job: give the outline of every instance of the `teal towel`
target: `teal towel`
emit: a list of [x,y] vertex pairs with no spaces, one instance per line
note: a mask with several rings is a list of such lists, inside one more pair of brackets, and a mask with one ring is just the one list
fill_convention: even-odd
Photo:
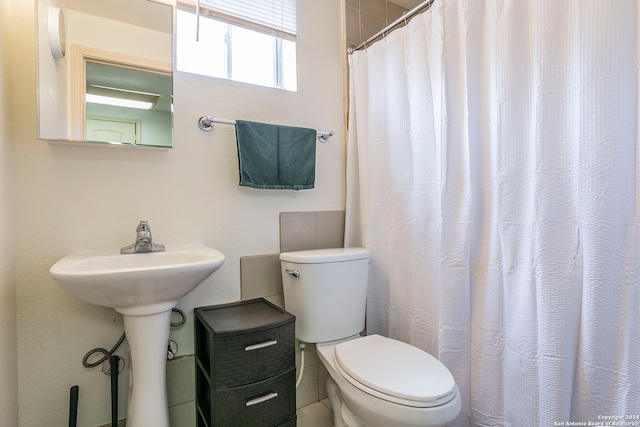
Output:
[[316,130],[312,129],[284,126],[237,120],[236,125],[236,135],[239,163],[240,185],[262,189],[293,189],[297,190],[314,188],[315,172]]

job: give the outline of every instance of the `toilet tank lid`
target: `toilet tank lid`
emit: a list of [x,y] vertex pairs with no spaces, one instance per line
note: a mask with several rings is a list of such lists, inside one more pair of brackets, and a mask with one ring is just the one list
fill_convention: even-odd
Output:
[[290,262],[304,264],[317,264],[335,262],[350,261],[364,259],[368,259],[370,256],[370,252],[368,249],[352,247],[350,248],[341,248],[319,249],[290,252],[285,252],[280,254],[280,260]]

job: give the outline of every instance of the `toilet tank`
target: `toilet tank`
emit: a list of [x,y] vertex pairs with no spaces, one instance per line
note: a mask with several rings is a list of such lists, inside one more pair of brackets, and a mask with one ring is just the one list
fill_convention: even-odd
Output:
[[362,248],[334,248],[280,253],[282,271],[285,309],[296,316],[295,329],[296,338],[301,341],[311,343],[319,343],[341,339],[360,333],[364,328],[370,251]]

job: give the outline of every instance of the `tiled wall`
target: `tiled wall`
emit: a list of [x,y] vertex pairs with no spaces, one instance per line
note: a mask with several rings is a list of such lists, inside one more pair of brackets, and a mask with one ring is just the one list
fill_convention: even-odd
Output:
[[347,46],[357,46],[371,36],[375,34],[398,18],[402,16],[407,9],[389,0],[346,0],[346,22]]
[[[280,214],[280,252],[287,252],[301,250],[343,247],[344,237],[344,226],[345,216],[344,211],[324,211],[322,212],[284,212]],[[241,257],[240,263],[241,275],[241,295],[243,300],[263,297],[277,305],[284,308],[284,303],[280,265],[279,253]],[[302,407],[325,398],[326,394],[324,385],[327,372],[317,357],[315,345],[307,344],[305,350],[304,376],[296,392],[298,408]],[[296,366],[300,366],[300,353],[296,342]]]

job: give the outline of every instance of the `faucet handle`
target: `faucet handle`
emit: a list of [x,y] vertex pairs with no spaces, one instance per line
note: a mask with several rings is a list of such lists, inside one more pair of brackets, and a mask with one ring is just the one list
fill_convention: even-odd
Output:
[[147,220],[140,220],[136,230],[137,235],[134,243],[130,245],[123,247],[120,252],[123,254],[137,253],[158,252],[165,251],[165,246],[158,244],[152,242],[152,237],[150,228]]
[[151,231],[147,220],[141,220],[136,230],[138,243],[142,243],[146,244],[151,243]]

